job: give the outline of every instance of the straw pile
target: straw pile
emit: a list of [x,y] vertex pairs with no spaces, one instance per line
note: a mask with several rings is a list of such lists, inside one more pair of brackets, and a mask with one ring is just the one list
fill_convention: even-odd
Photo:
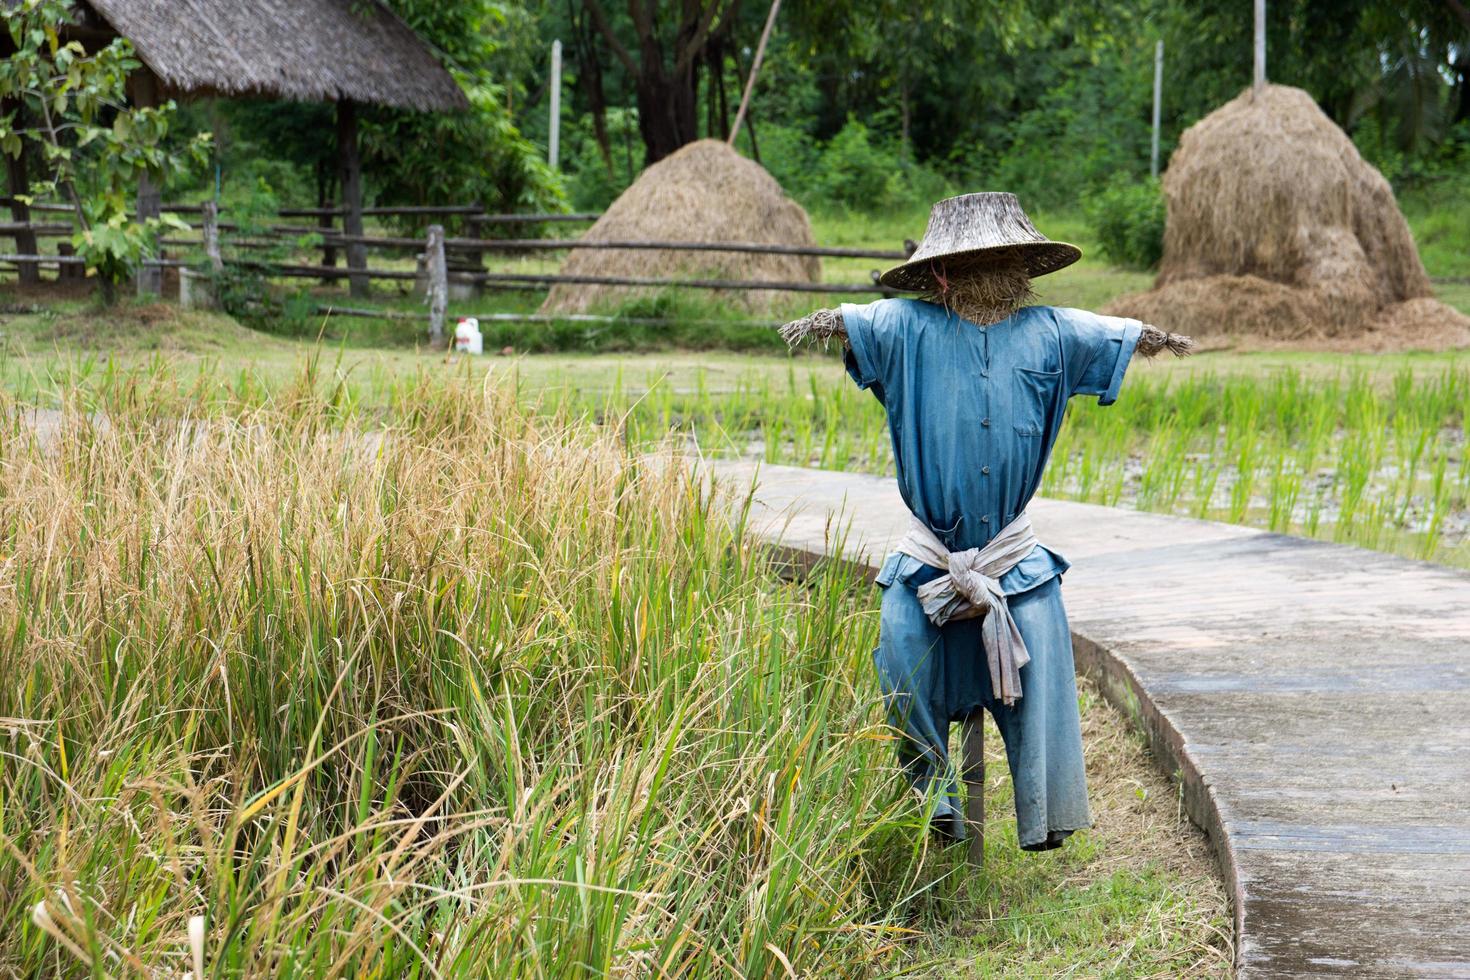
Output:
[[1168,211],[1163,257],[1154,290],[1118,299],[1107,311],[1140,319],[1211,344],[1320,346],[1338,349],[1444,348],[1470,345],[1470,319],[1433,299],[1431,285],[1389,184],[1305,91],[1271,84],[1257,98],[1247,91],[1185,131],[1162,182]]
[[[764,168],[740,155],[720,140],[704,140],[689,144],[645,170],[583,236],[592,240],[645,240],[715,242],[752,242],[795,245],[815,245],[807,213],[792,201]],[[607,249],[573,249],[561,268],[563,274],[629,277],[703,278],[801,282],[820,282],[820,261],[814,257],[729,252]],[[553,286],[541,309],[542,313],[583,313],[595,308],[613,308],[637,296],[658,292],[657,288],[567,284]],[[781,292],[741,290],[721,298],[752,312],[768,310]]]

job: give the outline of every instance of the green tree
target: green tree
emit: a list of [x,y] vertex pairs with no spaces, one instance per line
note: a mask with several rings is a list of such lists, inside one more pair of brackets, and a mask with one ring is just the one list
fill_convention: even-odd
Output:
[[559,178],[545,162],[541,151],[528,141],[514,124],[507,103],[507,83],[496,79],[504,60],[514,64],[524,59],[521,49],[503,44],[508,26],[528,22],[523,8],[484,0],[465,0],[447,5],[439,0],[391,0],[390,5],[437,52],[468,95],[472,108],[467,113],[424,113],[378,108],[365,112],[361,134],[364,170],[375,199],[388,204],[439,204],[447,201],[479,202],[492,209],[537,210],[559,207],[564,197]]
[[97,273],[105,301],[113,301],[117,284],[134,274],[141,260],[152,255],[160,226],[188,227],[171,216],[138,221],[130,215],[129,200],[144,173],[158,180],[166,173],[205,157],[208,134],[201,134],[188,142],[183,153],[171,152],[167,138],[176,107],[172,101],[155,109],[129,106],[126,96],[127,77],[141,67],[127,41],[119,38],[91,53],[79,41],[63,39],[75,16],[71,0],[28,0],[0,8],[11,51],[0,64],[0,103],[10,107],[0,118],[0,151],[17,158],[29,143],[38,147],[50,175],[32,185],[32,197],[61,193],[73,205],[78,229],[73,241],[79,254]]

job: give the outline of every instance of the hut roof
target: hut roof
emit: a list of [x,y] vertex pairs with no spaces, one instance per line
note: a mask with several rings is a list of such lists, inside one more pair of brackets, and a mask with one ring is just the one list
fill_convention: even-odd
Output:
[[169,89],[180,92],[262,96],[307,101],[350,100],[426,111],[467,109],[467,97],[421,38],[380,0],[84,0],[87,7],[113,31],[131,41],[138,56]]

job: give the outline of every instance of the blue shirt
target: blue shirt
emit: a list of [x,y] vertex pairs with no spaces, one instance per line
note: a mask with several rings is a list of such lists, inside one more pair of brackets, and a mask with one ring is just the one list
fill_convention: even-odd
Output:
[[[1025,508],[1040,485],[1043,471],[1061,426],[1068,398],[1079,394],[1097,396],[1101,405],[1114,403],[1141,332],[1140,322],[1071,309],[1040,306],[1024,308],[1001,322],[982,328],[935,304],[913,299],[887,299],[864,305],[843,304],[841,311],[849,343],[844,362],[858,386],[871,390],[887,410],[899,491],[907,506],[952,551],[982,547]],[[1007,594],[1021,593],[1063,573],[1070,565],[1059,555],[1040,545],[1000,580]],[[910,578],[926,567],[905,555],[890,556],[878,579],[880,585]]]

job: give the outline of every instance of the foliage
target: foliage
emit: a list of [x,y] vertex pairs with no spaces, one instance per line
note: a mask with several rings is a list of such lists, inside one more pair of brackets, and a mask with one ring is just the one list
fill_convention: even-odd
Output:
[[560,181],[536,149],[518,131],[500,103],[501,89],[492,83],[460,79],[472,106],[468,112],[430,114],[378,109],[366,114],[361,131],[364,172],[378,202],[386,204],[430,204],[478,202],[493,211],[542,211],[559,209],[565,200]]
[[[210,278],[212,293],[219,308],[240,321],[256,328],[284,334],[300,335],[308,332],[317,306],[317,299],[303,290],[285,291],[271,283],[265,264],[289,262],[294,251],[320,246],[320,233],[307,233],[293,237],[274,237],[266,234],[277,221],[280,202],[272,187],[262,178],[258,178],[250,194],[233,193],[229,214],[238,236],[266,246],[230,256],[220,270],[205,269]],[[229,250],[228,238],[222,247]]]
[[381,203],[412,205],[479,202],[492,211],[555,210],[564,202],[561,184],[538,150],[519,132],[507,107],[507,90],[497,77],[503,74],[506,57],[519,65],[530,55],[520,38],[530,18],[520,5],[481,0],[447,4],[433,0],[395,0],[389,5],[437,51],[468,96],[472,108],[466,113],[422,113],[373,107],[363,114],[361,138],[365,179],[373,197]]
[[1155,267],[1162,256],[1166,209],[1158,181],[1151,179],[1138,181],[1120,177],[1089,197],[1085,203],[1085,210],[1092,230],[1103,252],[1113,263],[1122,267],[1147,270]]
[[200,134],[179,153],[171,152],[165,142],[176,107],[172,102],[152,109],[127,104],[126,80],[140,65],[127,41],[119,38],[91,53],[77,40],[63,40],[63,34],[76,13],[70,0],[26,0],[21,4],[0,6],[0,19],[15,51],[0,63],[0,99],[13,107],[0,118],[0,150],[15,158],[30,144],[39,146],[49,176],[33,183],[30,197],[64,193],[73,205],[79,228],[74,240],[77,251],[98,274],[108,295],[154,251],[154,240],[162,227],[188,228],[171,214],[138,222],[129,212],[130,197],[144,173],[160,180],[163,174],[204,158],[208,134]]

